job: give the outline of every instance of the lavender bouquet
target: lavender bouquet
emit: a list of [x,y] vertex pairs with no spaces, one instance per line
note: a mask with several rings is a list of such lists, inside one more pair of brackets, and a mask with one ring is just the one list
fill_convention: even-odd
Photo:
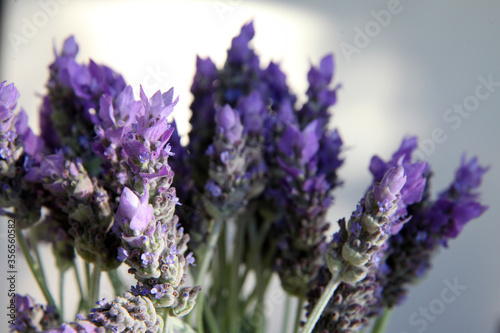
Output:
[[[383,333],[392,308],[402,303],[410,286],[425,275],[437,250],[459,235],[464,225],[488,209],[479,202],[478,188],[486,170],[476,159],[463,156],[452,183],[434,198],[430,192],[431,166],[412,157],[417,147],[417,137],[406,137],[388,162],[374,155],[369,166],[373,179],[349,218],[338,221],[338,228],[331,228],[325,216],[334,202],[333,190],[343,183],[336,174],[343,162],[343,142],[338,131],[330,129],[331,108],[336,102],[338,86],[332,87],[334,63],[330,54],[309,70],[305,104],[298,106],[278,63],[271,62],[264,68],[250,44],[255,32],[250,21],[232,41],[224,66],[218,69],[210,59],[196,59],[196,73],[192,83],[191,126],[188,145],[183,145],[171,117],[177,102],[173,89],[148,96],[141,90],[138,100],[121,75],[105,65],[77,63],[78,44],[71,36],[55,54],[40,111],[40,136],[28,128],[25,110],[17,111],[18,89],[11,83],[0,83],[0,212],[15,224],[17,242],[45,298],[43,306],[28,295],[14,295],[10,303],[16,310],[10,321],[11,332],[220,332],[264,332],[266,297],[271,277],[278,276],[288,301],[293,298],[299,300],[293,328],[288,326],[290,309],[286,308],[282,332],[358,332],[364,328]],[[63,292],[56,302],[46,280],[37,246],[49,242],[59,271],[61,291],[66,271],[75,270],[79,288],[78,312],[68,323]],[[108,275],[117,297],[109,300],[100,298],[100,281],[103,274]],[[125,285],[117,268],[127,265],[136,285]],[[78,271],[79,262],[84,261],[85,272]]]

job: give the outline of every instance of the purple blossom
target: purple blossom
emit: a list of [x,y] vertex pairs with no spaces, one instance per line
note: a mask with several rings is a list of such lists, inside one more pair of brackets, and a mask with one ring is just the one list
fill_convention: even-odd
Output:
[[249,41],[253,39],[255,33],[253,25],[253,22],[249,22],[249,23],[243,26],[239,35],[233,38],[232,42],[231,47],[228,51],[227,61],[233,63],[238,64],[242,64],[248,61],[248,58],[254,56],[253,53],[249,50],[248,45]]
[[252,91],[248,96],[244,96],[239,99],[238,102],[237,108],[242,116],[243,121],[244,125],[244,131],[252,134],[256,134],[261,133],[264,122],[267,110],[261,95],[258,91]]
[[153,263],[153,261],[155,258],[155,257],[154,253],[148,252],[141,254],[142,265],[146,267],[147,266]]
[[385,162],[377,156],[372,157],[369,168],[373,176],[374,183],[380,181],[388,169],[403,166],[405,171],[406,181],[401,191],[402,200],[398,201],[398,215],[404,218],[407,214],[406,206],[420,201],[425,187],[426,181],[425,177],[423,177],[428,171],[428,166],[426,162],[418,162],[412,163],[412,153],[417,147],[417,141],[416,137],[411,137],[403,140],[402,144],[397,151],[393,154],[392,159],[387,162]]
[[229,140],[229,142],[234,143],[238,141],[242,138],[243,129],[238,112],[227,105],[217,109],[215,116],[215,120],[218,127],[221,132],[221,134]]
[[293,157],[298,151],[300,154],[300,163],[305,166],[317,153],[319,148],[318,127],[318,121],[313,121],[305,127],[302,132],[292,124],[288,124],[284,133],[279,142],[279,148],[281,152],[290,157]]
[[412,205],[408,206],[408,212],[412,217],[410,221],[404,224],[399,232],[391,237],[386,252],[385,270],[378,273],[377,278],[383,289],[381,302],[386,306],[391,307],[400,304],[403,300],[411,283],[424,274],[431,266],[431,261],[436,251],[442,246],[447,246],[448,240],[456,238],[466,224],[486,211],[488,207],[479,203],[477,190],[487,169],[479,165],[477,158],[472,158],[468,162],[464,155],[451,185],[438,196],[437,200],[431,200],[428,192],[423,201]]
[[387,210],[391,208],[393,202],[397,200],[401,190],[406,182],[407,177],[404,175],[405,170],[402,166],[394,168],[387,171],[382,180],[379,184],[375,184],[373,189],[375,198],[380,208],[380,209]]
[[6,85],[7,80],[0,83],[0,113],[2,116],[2,121],[4,117],[4,112],[8,110],[8,111],[13,112],[17,105],[17,102],[20,96],[19,92],[13,83]]
[[153,209],[148,202],[148,192],[146,191],[144,195],[140,197],[127,187],[125,187],[120,198],[120,204],[116,216],[116,223],[121,227],[127,227],[135,231],[142,232],[149,224],[153,218]]
[[205,187],[213,197],[218,197],[222,195],[222,190],[219,186],[215,184],[215,182],[211,180],[212,181],[207,182],[206,186]]
[[129,256],[130,255],[128,251],[122,247],[121,246],[118,250],[118,254],[117,259],[121,262],[125,261]]
[[193,252],[191,252],[185,257],[186,261],[186,266],[190,265],[195,266],[196,266],[195,262],[195,258],[194,257]]
[[150,293],[154,295],[155,295],[156,299],[160,299],[164,296],[167,291],[167,290],[163,284],[157,284],[151,289]]
[[11,332],[38,332],[57,326],[59,321],[59,316],[53,307],[46,305],[37,304],[30,295],[23,296],[19,294],[15,294],[11,300],[11,305],[15,305],[15,320],[9,321]]
[[484,173],[489,170],[489,167],[482,167],[480,166],[477,158],[475,157],[467,161],[465,154],[461,157],[461,163],[459,169],[456,171],[454,183],[450,186],[449,190],[442,193],[439,197],[462,197],[462,199],[475,199],[478,195],[473,191],[480,186]]

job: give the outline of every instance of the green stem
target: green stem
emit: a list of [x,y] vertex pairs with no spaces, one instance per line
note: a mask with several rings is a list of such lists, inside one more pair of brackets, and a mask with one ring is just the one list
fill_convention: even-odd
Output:
[[[202,290],[203,288],[202,283],[208,270],[210,263],[212,259],[216,244],[218,240],[223,224],[224,220],[220,219],[217,219],[214,224],[214,226],[209,236],[207,248],[201,262],[200,268],[197,273],[195,281],[195,285],[202,286]],[[197,312],[201,312],[201,316],[203,314],[202,309],[203,305],[203,301],[198,303],[197,304]],[[187,316],[187,321],[190,322],[191,314]],[[202,300],[202,293],[197,298]],[[198,326],[198,330],[203,330],[203,326],[199,327]]]
[[[241,219],[240,223],[236,221],[235,222],[237,230],[236,235],[234,241],[234,252],[231,267],[230,289],[229,294],[229,308],[234,314],[240,314],[239,309],[239,293],[241,289],[239,287],[239,267],[242,260],[243,254],[244,231],[246,227],[245,225],[246,219]],[[238,315],[229,316],[229,324],[230,332],[237,332],[237,321]]]
[[91,285],[91,270],[90,263],[86,262],[85,263],[85,276],[87,284],[87,293],[91,292],[90,291]]
[[212,259],[216,244],[223,226],[223,220],[218,218],[215,222],[214,227],[208,238],[208,245],[199,270],[195,281],[195,285],[199,285],[201,286],[206,273],[209,267],[209,265]]
[[[254,299],[256,297],[257,297],[258,292],[257,288],[255,288],[248,298],[244,301],[242,309],[242,313],[245,313],[247,308]],[[270,273],[266,278],[264,284],[264,289],[266,290],[272,277],[272,273]]]
[[227,286],[228,276],[229,276],[227,267],[228,267],[226,251],[226,228],[223,228],[219,237],[217,248],[217,256],[214,256],[214,264],[218,265],[212,269],[218,272],[219,277],[217,281],[212,281],[212,285],[210,289],[210,300],[215,300],[216,307],[217,313],[217,318],[224,318],[228,310],[227,303]]
[[16,234],[19,246],[33,275],[45,298],[48,304],[49,305],[57,309],[56,304],[49,290],[41,268],[40,264],[35,262],[29,251],[27,243],[22,232],[19,228],[16,228]]
[[286,333],[288,332],[289,320],[290,317],[289,314],[291,306],[291,298],[289,294],[287,293],[285,297],[286,297],[285,302],[285,312],[283,317],[283,321],[282,328],[283,326],[282,332]]
[[197,328],[199,333],[204,333],[204,329],[203,314],[204,308],[205,298],[203,293],[200,293],[197,298],[197,307],[196,311],[197,317]]
[[81,298],[80,299],[79,308],[78,306],[77,313],[79,313],[85,306],[85,296],[83,288],[77,266],[76,262],[74,260],[73,265],[77,282]]
[[125,290],[125,288],[121,278],[118,273],[116,269],[115,269],[107,271],[108,275],[108,276],[111,282],[116,295],[121,295]]
[[341,281],[338,280],[338,275],[334,275],[328,284],[325,288],[321,296],[311,313],[303,329],[302,333],[311,333],[325,308]]
[[304,299],[300,298],[299,297],[296,312],[294,327],[294,333],[298,333],[299,332],[300,322],[302,316],[302,312],[304,305]]
[[389,321],[392,310],[390,309],[384,308],[382,315],[379,316],[376,320],[373,329],[372,328],[372,333],[381,333],[385,332],[386,327]]
[[64,279],[65,275],[64,274],[65,272],[61,269],[60,268],[59,285],[59,302],[60,310],[59,314],[62,322],[63,320],[64,322]]
[[169,317],[169,320],[172,326],[172,328],[174,328],[182,332],[191,333],[197,333],[193,328],[186,323],[180,319],[175,317]]
[[37,242],[35,238],[33,233],[30,233],[30,239],[31,245],[35,254],[36,258],[37,261],[39,265],[39,269],[41,276],[41,277],[47,286],[47,281],[45,275],[43,267],[43,262],[42,262],[40,253],[38,249]]
[[165,308],[164,313],[164,328],[163,332],[166,333],[174,333],[172,325],[172,317],[169,316],[168,312],[168,308]]
[[[266,325],[266,318],[264,314],[264,297],[267,285],[263,282],[267,279],[266,278],[260,261],[257,261],[255,265],[256,282],[257,296],[257,301],[253,316],[254,320],[254,323],[261,323],[257,328],[256,332],[264,332]],[[261,322],[259,319],[260,316]]]
[[100,278],[101,276],[101,264],[99,259],[94,263],[94,267],[92,271],[91,277],[89,295],[88,302],[89,307],[92,307],[99,299]]
[[[211,333],[221,333],[221,332],[214,314],[212,310],[208,304],[205,304],[204,308],[204,312],[207,323]],[[208,300],[205,299],[205,302],[208,303]]]

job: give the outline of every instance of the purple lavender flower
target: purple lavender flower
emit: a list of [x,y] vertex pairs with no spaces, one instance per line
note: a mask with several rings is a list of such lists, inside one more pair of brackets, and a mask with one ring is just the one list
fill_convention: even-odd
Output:
[[233,144],[242,139],[243,127],[241,123],[240,118],[236,110],[232,109],[228,104],[217,110],[215,115],[216,119],[216,123],[222,135],[226,137],[229,142]]
[[135,296],[129,293],[124,293],[121,297],[117,297],[112,301],[103,300],[98,302],[99,307],[92,309],[90,314],[78,316],[77,321],[61,325],[61,326],[44,331],[44,333],[81,333],[132,332],[159,333],[163,325],[163,321],[160,315],[157,314],[154,306],[149,298],[141,296]]
[[[40,138],[34,134],[28,126],[28,119],[26,113],[22,109],[16,115],[14,112],[20,95],[16,87],[12,83],[7,85],[5,81],[0,84],[0,207],[5,208],[12,208],[13,213],[8,213],[17,218],[21,221],[20,227],[23,228],[36,222],[40,219],[41,200],[39,196],[41,191],[39,187],[32,184],[25,183],[23,179],[30,170],[34,164],[40,162],[42,155],[43,144]],[[7,213],[2,209],[2,215]]]
[[306,102],[298,113],[299,122],[301,127],[303,127],[307,124],[316,119],[321,121],[323,128],[328,125],[330,118],[328,111],[329,108],[336,103],[337,88],[331,89],[329,88],[333,75],[334,64],[333,63],[333,55],[327,55],[322,59],[318,68],[312,66],[308,74],[309,87],[306,93],[308,97],[308,101]]
[[153,220],[153,208],[148,204],[149,197],[147,192],[140,198],[132,191],[126,187],[123,191],[120,200],[120,204],[117,211],[115,229],[127,227],[134,231],[142,232]]
[[408,213],[414,217],[404,225],[399,233],[394,235],[389,239],[386,259],[383,268],[377,275],[377,281],[382,287],[382,294],[378,306],[392,307],[401,303],[404,299],[410,285],[424,274],[431,266],[431,261],[437,250],[442,246],[447,246],[448,240],[457,237],[466,224],[486,211],[488,207],[479,203],[477,190],[481,183],[483,175],[488,169],[480,166],[476,157],[467,161],[464,155],[451,185],[433,201],[428,193],[424,197],[424,201],[408,206]]
[[[88,144],[94,135],[94,126],[100,125],[100,119],[97,112],[100,108],[100,99],[103,94],[110,96],[114,101],[125,87],[125,82],[121,76],[106,66],[98,65],[91,60],[88,65],[78,64],[75,59],[78,51],[78,46],[75,41],[74,37],[70,37],[64,42],[61,54],[56,54],[56,58],[50,67],[50,79],[47,85],[48,94],[42,107],[42,117],[41,122],[43,137],[51,152],[62,147],[74,157],[78,156],[91,161],[94,157]],[[98,172],[94,170],[90,170],[91,175]]]
[[[133,274],[140,284],[135,290],[145,296],[150,297],[156,307],[170,307],[173,315],[184,315],[192,309],[197,292],[193,295],[188,308],[179,309],[178,305],[183,302],[181,290],[184,290],[186,262],[184,255],[190,236],[183,233],[183,228],[177,228],[178,218],[175,214],[175,208],[179,203],[175,189],[172,185],[174,175],[168,162],[170,157],[175,156],[171,151],[169,140],[174,129],[167,121],[177,101],[173,96],[173,89],[165,93],[157,92],[149,99],[141,89],[139,105],[134,101],[125,89],[116,102],[111,104],[109,99],[100,101],[107,109],[98,116],[106,119],[100,123],[111,127],[103,127],[93,145],[102,153],[106,152],[115,159],[109,159],[110,167],[106,173],[107,177],[113,177],[113,166],[126,176],[114,182],[117,194],[121,190],[113,231],[121,240],[121,246],[118,250],[117,259],[130,266],[129,272]],[[162,297],[165,293],[158,285],[169,285],[169,296]]]
[[37,167],[33,168],[25,177],[27,182],[41,185],[46,192],[50,194],[49,199],[43,201],[44,206],[48,207],[53,213],[53,217],[58,216],[56,224],[73,237],[75,248],[81,257],[90,262],[100,261],[104,270],[115,269],[120,263],[117,259],[117,250],[119,246],[119,239],[116,234],[110,232],[114,217],[114,205],[110,202],[108,193],[96,178],[91,179],[81,161],[77,160],[66,159],[62,151],[55,154],[46,156]]
[[[414,204],[421,200],[426,180],[424,176],[428,166],[424,163],[411,163],[411,153],[404,141],[402,147],[394,155],[395,160],[387,164],[378,162],[378,170],[383,170],[384,174],[380,179],[374,176],[374,181],[370,189],[352,214],[348,222],[343,219],[339,221],[340,231],[334,235],[326,255],[326,261],[328,269],[321,268],[315,278],[310,284],[311,289],[308,295],[308,311],[311,311],[318,300],[322,290],[334,275],[343,282],[338,287],[316,325],[315,330],[319,331],[348,332],[362,328],[367,324],[369,319],[380,314],[380,299],[383,288],[379,282],[377,275],[383,265],[382,260],[387,249],[388,239],[399,231],[408,220],[407,211],[407,205]],[[374,160],[383,161],[374,157],[370,166],[372,169]],[[401,151],[405,151],[409,155],[406,159]]]
[[283,212],[282,220],[276,226],[277,234],[282,235],[280,242],[281,246],[278,251],[276,267],[282,281],[282,285],[287,292],[303,297],[307,294],[309,281],[314,277],[322,262],[322,255],[325,249],[324,232],[330,227],[326,222],[326,213],[332,202],[331,192],[334,186],[325,180],[325,174],[318,172],[318,152],[320,148],[320,138],[323,134],[319,121],[313,121],[302,130],[290,123],[285,123],[282,135],[277,142],[277,154],[272,181],[278,198],[282,200],[281,208]]
[[34,300],[30,295],[23,296],[17,294],[12,297],[10,304],[14,306],[16,310],[14,323],[10,325],[10,332],[23,333],[34,332],[38,332],[52,328],[57,326],[59,321],[59,316],[53,307],[36,304]]
[[403,200],[399,202],[398,215],[403,216],[407,215],[406,207],[410,204],[415,202],[419,202],[425,186],[425,179],[421,175],[427,173],[427,163],[423,162],[411,163],[413,151],[417,148],[417,137],[410,137],[403,140],[401,146],[393,155],[391,160],[387,162],[383,162],[378,156],[374,156],[371,160],[370,166],[370,170],[373,175],[374,182],[380,181],[387,170],[401,165],[405,167],[405,173],[407,180],[401,191],[401,193]]
[[258,167],[259,163],[263,163],[263,152],[262,147],[249,145],[253,138],[249,138],[250,134],[244,135],[245,130],[241,122],[240,115],[237,110],[226,105],[217,109],[215,118],[218,131],[206,152],[210,159],[209,170],[209,179],[205,186],[207,199],[211,202],[205,205],[207,212],[214,218],[219,219],[223,217],[227,218],[232,216],[245,206],[249,200],[254,198],[262,192],[265,180],[261,171]]

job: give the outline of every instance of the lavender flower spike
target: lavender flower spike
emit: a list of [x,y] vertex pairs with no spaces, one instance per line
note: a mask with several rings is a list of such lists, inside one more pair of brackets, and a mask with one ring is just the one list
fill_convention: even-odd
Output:
[[335,236],[327,253],[327,265],[334,276],[338,274],[341,281],[353,284],[363,279],[372,265],[376,265],[374,256],[390,235],[390,229],[395,222],[397,204],[401,197],[399,193],[406,181],[404,173],[404,168],[400,166],[387,171],[382,180],[379,184],[375,184],[360,203],[357,211],[353,213],[346,226],[341,228],[340,234]]
[[251,149],[247,144],[247,135],[243,134],[244,129],[237,111],[228,105],[217,109],[215,118],[218,131],[214,137],[213,142],[206,151],[210,159],[209,174],[209,179],[205,186],[206,196],[210,198],[210,202],[206,202],[206,208],[209,214],[218,220],[221,215],[228,217],[233,215],[240,209],[245,206],[247,201],[258,195],[263,190],[263,185],[260,184],[262,176],[259,172],[252,172],[251,167],[256,165],[260,153]]
[[[405,169],[401,166],[390,169],[386,172],[380,183],[375,183],[358,205],[357,209],[351,216],[347,224],[344,220],[339,221],[340,231],[334,235],[325,256],[327,266],[332,276],[328,284],[319,299],[312,298],[315,303],[313,310],[308,313],[309,318],[304,328],[303,333],[311,333],[319,320],[323,328],[331,322],[340,319],[334,317],[323,320],[322,313],[327,306],[337,308],[342,304],[342,300],[331,299],[337,288],[341,285],[340,293],[345,284],[355,286],[366,278],[369,273],[377,269],[381,251],[384,244],[391,234],[391,230],[397,219],[398,202],[402,199],[400,192],[406,182]],[[365,290],[366,286],[360,286],[359,295],[370,294],[372,290]],[[350,322],[346,322],[344,326],[349,327]],[[349,330],[340,330],[340,332],[348,332]]]
[[114,215],[108,193],[97,179],[89,176],[80,159],[73,161],[66,159],[61,151],[56,154],[46,156],[38,167],[34,168],[26,178],[31,182],[42,185],[45,190],[51,195],[53,202],[43,202],[56,211],[61,210],[66,216],[69,227],[68,233],[75,239],[75,247],[81,257],[90,262],[101,262],[103,270],[115,269],[120,263],[116,258],[119,241],[117,235],[110,230],[113,223]]
[[160,315],[157,314],[152,302],[149,298],[140,296],[134,296],[129,293],[124,293],[121,297],[117,297],[112,301],[103,300],[98,302],[99,307],[92,309],[90,314],[85,315],[77,315],[77,321],[66,324],[63,324],[59,327],[46,330],[44,333],[102,333],[113,332],[132,333],[136,332],[153,333],[160,333],[163,326],[163,321]]
[[[117,159],[110,161],[119,168],[121,175],[117,183],[123,185],[113,230],[121,240],[121,246],[117,251],[117,259],[130,266],[129,273],[133,274],[138,282],[131,292],[135,295],[148,296],[156,307],[168,307],[172,316],[183,316],[193,308],[199,287],[184,287],[187,266],[194,263],[192,256],[187,262],[185,256],[189,236],[179,224],[179,220],[175,213],[175,207],[180,204],[176,194],[176,189],[171,186],[174,174],[168,162],[169,158],[174,155],[170,150],[169,140],[174,129],[167,120],[177,102],[173,97],[173,88],[163,94],[159,91],[149,99],[141,88],[139,109],[135,109],[137,104],[125,95],[121,103],[113,104],[113,115],[125,115],[127,110],[133,110],[134,119],[114,123],[107,113],[102,112],[101,116],[110,120],[105,122],[111,127],[111,131],[107,128],[103,128],[102,139],[93,145]],[[107,132],[113,139],[113,145],[106,140]]]
[[443,246],[447,246],[449,240],[457,237],[465,225],[485,212],[489,208],[480,203],[478,189],[481,183],[483,175],[489,169],[479,165],[477,158],[467,160],[464,154],[454,180],[448,188],[440,194],[436,200],[431,200],[427,194],[423,201],[408,207],[409,214],[413,215],[412,219],[402,227],[401,231],[389,239],[386,259],[383,268],[377,273],[377,281],[381,286],[382,293],[380,303],[386,307],[393,307],[400,304],[404,299],[408,291],[408,287],[419,278],[424,275],[431,266],[431,261],[437,250]]
[[[5,81],[0,84],[0,207],[3,208],[13,208],[14,213],[20,222],[20,227],[23,228],[32,224],[38,221],[40,217],[41,202],[39,194],[40,190],[38,187],[27,183],[23,179],[30,170],[34,164],[38,163],[41,159],[41,152],[43,148],[43,144],[40,138],[35,135],[28,126],[28,117],[22,108],[16,115],[14,112],[20,95],[13,83],[7,85]],[[2,209],[0,215],[7,213]]]

